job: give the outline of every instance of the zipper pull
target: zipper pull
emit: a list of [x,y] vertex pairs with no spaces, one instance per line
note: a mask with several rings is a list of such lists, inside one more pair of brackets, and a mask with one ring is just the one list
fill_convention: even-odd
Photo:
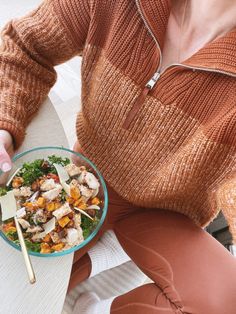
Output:
[[160,72],[156,72],[153,76],[147,83],[145,86],[146,86],[150,89],[152,89],[156,83],[160,76]]
[[159,78],[160,77],[160,73],[158,72],[156,72],[153,76],[146,84],[140,95],[139,95],[135,101],[124,122],[123,127],[123,128],[128,129],[131,123],[136,115],[140,109],[147,95],[151,89],[152,89]]

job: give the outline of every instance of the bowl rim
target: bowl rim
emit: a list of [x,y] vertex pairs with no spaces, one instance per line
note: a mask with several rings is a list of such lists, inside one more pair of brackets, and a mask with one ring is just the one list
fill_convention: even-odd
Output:
[[[62,146],[38,146],[31,149],[24,151],[13,156],[12,161],[13,163],[17,160],[26,155],[36,151],[51,149],[59,150],[68,152],[78,156],[90,165],[95,171],[97,176],[98,176],[103,189],[104,195],[104,203],[103,212],[100,220],[96,227],[93,231],[82,243],[67,250],[51,253],[47,253],[43,254],[38,252],[35,252],[28,250],[28,253],[33,256],[42,257],[54,257],[63,256],[74,252],[82,248],[88,244],[97,234],[104,222],[105,218],[107,214],[108,206],[108,193],[107,189],[106,184],[100,172],[94,164],[88,158],[84,156],[80,153],[69,149]],[[3,231],[0,229],[0,235],[6,242],[19,251],[21,251],[21,247],[16,244],[7,238]]]

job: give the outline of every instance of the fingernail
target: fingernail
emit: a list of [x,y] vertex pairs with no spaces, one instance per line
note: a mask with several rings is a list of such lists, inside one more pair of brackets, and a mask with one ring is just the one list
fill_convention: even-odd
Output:
[[6,172],[10,170],[11,169],[11,165],[8,163],[6,162],[2,164],[2,167],[1,167],[4,172]]

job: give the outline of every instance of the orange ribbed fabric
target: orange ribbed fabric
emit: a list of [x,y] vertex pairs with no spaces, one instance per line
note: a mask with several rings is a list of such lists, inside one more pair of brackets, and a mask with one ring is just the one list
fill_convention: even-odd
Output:
[[[236,164],[236,33],[235,29],[205,46],[181,65],[174,65],[166,69],[152,89],[140,97],[145,85],[157,70],[160,60],[160,54],[157,44],[162,48],[170,9],[168,0],[121,0],[114,1],[96,0],[48,0],[28,16],[11,22],[3,29],[0,56],[0,128],[11,131],[17,148],[24,139],[26,126],[57,79],[54,66],[78,55],[82,55],[82,110],[78,115],[76,126],[78,139],[84,152],[98,167],[107,181],[122,197],[139,206],[161,208],[180,212],[188,216],[201,226],[207,226],[222,209],[229,222],[231,231],[236,241],[236,176],[234,171]],[[135,115],[127,128],[123,128],[126,118],[139,98],[138,108],[134,109]]]

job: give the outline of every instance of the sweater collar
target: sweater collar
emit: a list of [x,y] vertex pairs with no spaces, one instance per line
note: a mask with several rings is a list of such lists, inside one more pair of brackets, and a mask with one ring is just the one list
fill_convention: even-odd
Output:
[[[236,76],[236,28],[235,28],[229,32],[225,35],[209,43],[195,53],[181,64],[191,67],[213,71],[218,72],[218,71],[226,74]],[[169,0],[136,0],[137,5],[146,25],[151,31],[159,44],[161,51],[163,48],[164,40],[169,17],[170,13],[170,7]]]

